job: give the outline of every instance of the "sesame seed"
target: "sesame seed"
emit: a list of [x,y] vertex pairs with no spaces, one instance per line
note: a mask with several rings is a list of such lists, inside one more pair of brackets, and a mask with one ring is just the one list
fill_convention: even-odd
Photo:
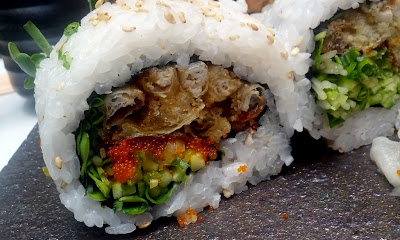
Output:
[[246,25],[244,22],[240,22],[240,26],[243,27]]
[[65,181],[64,181],[63,180],[60,186],[62,190],[63,189],[68,185]]
[[297,56],[299,54],[300,50],[298,47],[296,47],[291,51],[291,55],[293,56]]
[[186,23],[186,20],[184,12],[179,12],[178,15],[179,18],[182,23]]
[[60,91],[64,88],[65,84],[65,81],[61,81],[58,86],[57,85],[56,91]]
[[106,158],[106,152],[104,148],[100,148],[99,150],[100,156],[102,159]]
[[210,10],[210,11],[203,14],[207,17],[215,17],[216,15],[216,13],[214,11]]
[[258,31],[258,29],[257,25],[256,25],[252,23],[247,23],[247,26],[251,27],[253,31]]
[[290,73],[289,71],[287,75],[288,79],[293,79],[294,75],[293,71],[290,71]]
[[229,40],[233,41],[240,38],[240,36],[238,35],[231,35],[230,37],[229,35]]
[[137,8],[137,9],[132,10],[137,13],[148,13],[150,12],[146,9],[141,8]]
[[211,6],[219,8],[220,6],[220,4],[215,1],[210,1],[209,4]]
[[221,15],[219,15],[216,17],[219,22],[220,22],[225,18]]
[[167,48],[164,46],[160,46],[161,49],[164,50]]
[[138,0],[140,1],[136,2],[135,6],[139,8],[143,6],[144,2],[142,0]]
[[270,35],[267,35],[267,38],[270,42],[272,45],[274,42],[274,36]]
[[95,3],[95,7],[96,9],[99,8],[102,4],[103,6],[104,1],[105,0],[99,0]]
[[146,223],[139,225],[138,228],[142,229],[147,227],[152,223],[150,222],[146,222]]
[[160,1],[161,0],[157,0],[156,3],[157,5],[164,6],[168,8],[170,8],[170,6],[169,5],[165,3]]
[[296,43],[296,46],[300,46],[302,43],[304,39],[303,36],[299,36]]
[[122,26],[122,30],[125,32],[131,32],[137,28],[130,26]]
[[54,162],[55,166],[60,169],[62,168],[63,161],[61,157],[60,156],[56,156],[58,157],[55,157]]
[[99,20],[95,20],[91,21],[93,26],[96,26],[99,22]]
[[169,23],[174,24],[176,23],[175,19],[172,13],[168,11],[169,12],[165,12],[164,15],[165,18]]
[[268,32],[272,34],[274,36],[275,36],[275,32],[272,28],[268,27],[266,28]]
[[288,52],[286,51],[284,51],[280,53],[282,58],[286,60],[287,58],[288,60]]

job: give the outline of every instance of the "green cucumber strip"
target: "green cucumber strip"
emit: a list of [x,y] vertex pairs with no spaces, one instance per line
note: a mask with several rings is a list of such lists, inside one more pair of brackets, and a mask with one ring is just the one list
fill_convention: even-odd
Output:
[[114,182],[112,185],[112,194],[114,199],[118,199],[122,197],[123,196],[122,185],[120,182]]
[[146,190],[145,194],[147,199],[154,204],[161,204],[168,200],[171,195],[172,195],[173,191],[177,188],[177,184],[172,184],[174,185],[170,188],[169,188],[167,192],[156,199],[151,198],[149,194],[149,188],[146,188]]
[[103,201],[107,200],[107,197],[104,197],[103,193],[100,191],[95,191],[93,192],[87,192],[87,195],[92,199],[96,201]]
[[96,97],[96,99],[95,97],[91,103],[90,104],[89,110],[90,108],[90,110],[94,108],[97,108],[103,105],[104,104],[104,100],[98,97]]
[[79,150],[82,161],[81,172],[81,176],[82,178],[86,170],[87,165],[87,161],[89,156],[90,147],[89,136],[86,132],[83,132],[81,138],[79,145]]
[[142,199],[145,195],[146,189],[146,185],[144,181],[140,181],[137,183],[138,187],[138,193],[139,197],[142,197]]
[[[135,195],[132,196],[122,197],[115,201],[118,201],[122,203],[122,211],[126,214],[133,215],[137,215],[142,213],[146,211],[149,205],[147,201],[147,200]],[[117,207],[119,207],[120,206],[118,202]],[[114,205],[115,207],[115,202]]]
[[111,190],[109,186],[100,180],[95,177],[92,173],[88,172],[88,175],[92,178],[96,185],[104,196],[104,197],[108,198],[110,190]]
[[185,160],[181,159],[177,158],[179,159],[175,159],[172,163],[171,165],[176,167],[180,169],[182,171],[186,171],[186,169],[190,166]]
[[320,69],[321,59],[321,55],[323,46],[324,38],[323,38],[318,41],[317,42],[317,48],[315,54],[314,64],[316,69],[318,70]]
[[47,55],[45,56],[49,56],[52,50],[52,47],[47,40],[36,26],[30,21],[28,21],[23,27],[37,44],[42,51]]
[[328,114],[329,124],[331,128],[333,128],[339,125],[345,121],[344,119],[340,118],[336,118],[332,116],[332,115],[328,113],[327,116]]
[[121,211],[123,207],[123,202],[121,202],[117,200],[118,201],[114,201],[113,206],[113,208],[114,212]]

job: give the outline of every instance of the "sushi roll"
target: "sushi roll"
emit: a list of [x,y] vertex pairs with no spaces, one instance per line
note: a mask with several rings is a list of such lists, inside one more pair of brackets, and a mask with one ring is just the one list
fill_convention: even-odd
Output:
[[243,13],[246,9],[231,1],[129,0],[112,3],[98,1],[96,9],[83,18],[79,26],[69,27],[46,59],[42,60],[35,75],[35,99],[44,161],[60,195],[61,202],[73,213],[75,218],[90,227],[108,225],[104,231],[111,234],[124,234],[148,226],[152,220],[165,216],[176,216],[181,226],[196,221],[195,213],[207,206],[218,207],[222,193],[226,198],[247,189],[247,183],[256,184],[278,173],[284,164],[289,165],[293,159],[290,154],[289,139],[281,125],[274,95],[285,92],[277,86],[292,83],[280,83],[279,75],[287,75],[286,68],[280,68],[286,60],[281,56],[279,48],[282,44],[274,36],[274,30],[265,26],[259,21]]
[[[310,116],[303,124],[313,137],[317,138],[321,137],[325,138],[331,147],[342,152],[346,152],[366,144],[370,144],[375,137],[392,135],[399,124],[397,114],[400,107],[398,103],[400,86],[399,63],[399,1],[319,1],[305,0],[303,1],[276,1],[272,4],[265,7],[263,12],[257,17],[277,28],[277,34],[282,38],[287,35],[287,45],[288,51],[294,51],[309,57],[300,62],[308,62],[295,72],[296,77],[299,81],[306,79],[308,88],[305,92],[311,97],[305,104],[308,108]],[[293,124],[294,129],[298,130]]]

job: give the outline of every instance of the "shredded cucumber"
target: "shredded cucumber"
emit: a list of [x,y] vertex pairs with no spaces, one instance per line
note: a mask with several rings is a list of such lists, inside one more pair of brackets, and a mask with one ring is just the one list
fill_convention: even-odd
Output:
[[363,53],[352,46],[345,54],[338,54],[333,51],[323,54],[321,51],[326,32],[322,32],[315,37],[317,47],[314,56],[314,65],[312,73],[312,88],[317,100],[318,105],[327,111],[330,127],[334,127],[344,122],[350,113],[363,110],[373,106],[381,106],[387,108],[391,108],[400,96],[400,75],[395,69],[392,64],[392,57],[386,47],[382,47],[374,50],[367,54]]

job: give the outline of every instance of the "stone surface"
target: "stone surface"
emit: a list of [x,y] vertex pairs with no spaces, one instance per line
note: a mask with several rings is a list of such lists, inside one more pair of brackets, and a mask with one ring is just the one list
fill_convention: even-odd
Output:
[[[229,199],[223,199],[218,209],[204,211],[198,214],[206,220],[180,228],[175,218],[162,218],[152,223],[148,228],[139,230],[127,235],[112,236],[116,239],[270,239],[292,239],[299,238],[322,239],[380,239],[400,239],[400,199],[389,195],[392,187],[379,172],[369,157],[369,145],[349,153],[341,154],[328,150],[321,141],[313,141],[303,134],[294,137],[293,141],[295,162],[278,176],[256,186],[250,186],[249,190]],[[44,165],[41,154],[37,127],[36,126],[20,148],[0,174],[0,239],[107,239],[111,237],[105,233],[104,229],[90,228],[75,220],[72,214],[59,201],[58,194],[52,181],[43,175],[41,167]]]

